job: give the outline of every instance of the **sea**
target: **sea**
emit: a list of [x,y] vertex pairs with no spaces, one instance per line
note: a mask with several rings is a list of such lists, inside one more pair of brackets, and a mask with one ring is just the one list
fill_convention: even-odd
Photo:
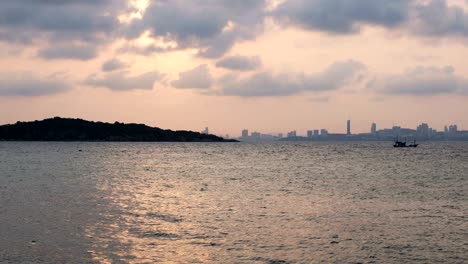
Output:
[[417,148],[397,149],[389,142],[319,143],[308,142],[240,143],[158,143],[0,142],[0,263],[255,263],[274,264],[297,263],[468,263],[468,143],[458,142],[423,143]]

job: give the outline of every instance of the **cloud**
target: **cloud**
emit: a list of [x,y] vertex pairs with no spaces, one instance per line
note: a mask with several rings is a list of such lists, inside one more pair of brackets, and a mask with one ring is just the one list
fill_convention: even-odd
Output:
[[216,67],[230,69],[230,70],[241,71],[248,71],[255,70],[261,67],[261,60],[259,56],[250,57],[242,56],[232,56],[224,58],[216,63]]
[[207,89],[211,87],[213,83],[213,78],[211,75],[207,65],[205,64],[197,67],[189,71],[180,73],[178,80],[172,82],[172,86],[182,89],[188,89],[192,88],[197,89]]
[[152,72],[148,72],[140,75],[134,76],[128,76],[128,72],[120,72],[107,74],[102,77],[90,76],[86,81],[85,79],[84,84],[96,87],[103,87],[115,91],[142,90],[151,90],[156,82],[161,80],[165,76],[157,71]]
[[[374,25],[390,29],[401,30],[411,35],[437,37],[455,36],[468,37],[468,15],[462,7],[451,4],[445,0],[283,0],[275,9],[270,8],[272,1],[264,0],[176,0],[150,1],[141,18],[134,18],[122,23],[118,19],[135,11],[129,0],[16,0],[14,1],[0,1],[0,41],[32,45],[36,44],[47,45],[38,52],[44,58],[90,59],[96,57],[101,47],[125,36],[128,41],[120,51],[147,55],[153,53],[192,49],[196,50],[198,56],[211,59],[220,58],[234,47],[238,42],[253,40],[265,30],[265,21],[271,18],[281,25],[298,27],[308,30],[321,31],[337,34],[357,33],[365,25]],[[132,46],[132,41],[145,34],[162,45],[151,44],[145,47]],[[78,46],[80,53],[70,50]]]
[[246,79],[239,79],[237,75],[231,74],[225,76],[218,81],[222,87],[221,94],[230,96],[253,97],[287,96],[306,92],[314,92],[335,90],[340,88],[348,83],[358,79],[358,73],[362,72],[366,67],[362,63],[351,60],[347,61],[334,63],[321,73],[311,74],[306,74],[302,73],[298,74],[283,73],[275,74],[269,71],[257,73]]
[[97,56],[97,47],[90,45],[65,45],[61,46],[53,46],[43,49],[38,52],[38,56],[44,59],[48,59],[52,60],[59,59],[68,59],[83,60],[83,61],[92,59]]
[[118,51],[120,53],[131,53],[139,55],[147,56],[151,55],[155,53],[164,53],[177,50],[177,48],[171,47],[161,47],[157,45],[153,44],[145,45],[147,46],[142,46],[131,44],[126,44],[119,48]]
[[358,32],[361,24],[367,24],[380,25],[386,27],[395,27],[406,21],[411,1],[405,0],[394,0],[390,1],[386,0],[287,0],[278,6],[272,13],[273,16],[279,23],[287,25],[295,25],[310,30],[317,30],[335,33],[349,33]]
[[[95,47],[93,51],[122,37],[133,40],[146,33],[155,40],[177,44],[173,46],[151,44],[146,47],[136,47],[128,46],[121,51],[145,54],[159,52],[190,49],[195,49],[198,56],[208,58],[220,58],[234,47],[236,43],[254,39],[264,31],[265,20],[272,18],[281,25],[294,26],[309,30],[315,30],[338,34],[358,33],[363,25],[375,25],[390,29],[398,29],[413,35],[439,37],[444,36],[468,36],[468,14],[461,6],[457,6],[446,0],[284,0],[274,9],[270,8],[272,1],[262,0],[177,0],[149,1],[149,6],[143,12],[141,18],[135,18],[124,23],[119,20],[120,15],[128,15],[135,10],[128,0],[17,0],[13,1],[0,1],[0,40],[12,43],[35,44],[42,43],[48,46],[39,53],[56,55],[43,57],[61,58],[53,50],[84,43]],[[88,53],[77,55],[73,53],[66,58],[82,59],[91,57],[90,47]],[[66,50],[69,55],[71,50]]]
[[[104,45],[113,41],[118,34],[122,25],[119,21],[118,15],[131,11],[127,0],[42,0],[15,0],[13,1],[0,1],[0,41],[11,43],[19,43],[25,45],[46,45],[47,47],[38,52],[41,57],[54,59],[61,58],[86,60],[96,56],[97,46]],[[87,44],[77,47],[76,43]],[[72,48],[80,48],[74,52]]]
[[338,34],[358,33],[363,25],[375,25],[390,29],[398,29],[413,35],[428,37],[468,36],[468,14],[463,7],[451,4],[446,0],[430,0],[424,1],[408,0],[286,0],[270,13],[280,25],[290,25],[309,30],[320,31]]
[[311,98],[310,99],[311,102],[320,103],[325,103],[330,101],[331,100],[331,96],[323,96],[319,97],[315,97]]
[[463,78],[456,75],[453,67],[447,66],[442,68],[438,67],[418,67],[400,75],[386,77],[374,80],[369,83],[368,87],[380,93],[394,95],[423,96],[431,96],[447,94],[467,93],[468,81]]
[[29,97],[50,95],[60,93],[69,90],[70,88],[69,84],[52,79],[46,79],[35,76],[29,73],[16,73],[14,74],[4,74],[0,75],[0,96],[8,97],[19,96],[25,96]]
[[107,35],[107,33],[114,31],[120,24],[116,16],[121,12],[127,9],[128,3],[124,0],[67,0],[63,1],[55,0],[17,0],[13,1],[0,1],[0,30],[3,32],[24,32],[28,34],[30,39],[51,35],[52,39],[62,39],[89,40],[103,37],[99,34]]
[[408,22],[411,32],[421,35],[434,37],[451,36],[457,36],[468,37],[468,15],[462,7],[458,6],[450,6],[446,0],[432,0],[425,3],[418,3],[412,11],[412,19]]
[[120,70],[128,67],[130,66],[126,63],[118,59],[114,58],[104,62],[101,67],[101,70],[105,72],[115,71],[116,70]]
[[127,29],[127,37],[133,40],[145,32],[150,32],[150,36],[154,38],[161,38],[168,42],[176,42],[178,49],[194,48],[198,50],[198,55],[203,57],[212,58],[216,58],[221,56],[229,50],[238,41],[251,39],[255,38],[262,29],[262,23],[264,18],[265,0],[195,0],[191,1],[179,0],[171,1],[152,1],[144,13],[142,19],[135,20]]

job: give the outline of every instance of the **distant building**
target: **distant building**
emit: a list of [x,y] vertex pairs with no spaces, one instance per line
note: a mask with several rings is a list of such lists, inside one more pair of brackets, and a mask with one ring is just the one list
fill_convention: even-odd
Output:
[[324,137],[328,137],[328,130],[324,129],[321,129],[321,136]]
[[204,130],[200,133],[205,134],[209,134],[209,128],[207,127],[206,126],[205,130]]
[[428,124],[426,123],[422,123],[422,124],[418,126],[416,130],[418,137],[427,138],[429,138],[430,134],[430,128]]
[[351,120],[347,120],[347,135],[351,135]]
[[242,130],[242,136],[243,138],[247,138],[249,135],[249,131],[247,129],[243,129],[245,130]]
[[292,131],[287,134],[288,138],[293,137],[297,137],[297,132],[296,131]]
[[452,125],[450,126],[449,127],[449,134],[456,134],[458,131],[458,126],[456,125]]
[[398,137],[396,136],[400,136],[401,132],[401,127],[399,126],[393,126],[392,128],[392,132],[393,136]]
[[283,138],[283,133],[279,133],[278,136],[280,139]]
[[376,123],[372,123],[371,128],[371,134],[375,135],[377,132],[377,127]]
[[314,136],[317,137],[320,135],[319,130],[314,130]]
[[257,132],[252,132],[252,134],[251,135],[253,139],[259,140],[261,137],[261,133]]
[[260,136],[262,141],[273,141],[278,139],[277,137],[271,134],[261,134]]
[[448,136],[454,138],[452,137],[457,137],[458,133],[458,126],[456,125],[450,125],[448,128]]
[[308,131],[307,132],[307,137],[309,138],[313,138],[314,134],[314,131],[310,130]]
[[239,137],[239,140],[247,142],[259,142],[274,141],[279,139],[280,138],[275,135],[269,134],[263,134],[260,132],[251,132],[249,136],[249,132],[247,129],[243,129],[245,130],[242,130],[242,135],[243,136]]

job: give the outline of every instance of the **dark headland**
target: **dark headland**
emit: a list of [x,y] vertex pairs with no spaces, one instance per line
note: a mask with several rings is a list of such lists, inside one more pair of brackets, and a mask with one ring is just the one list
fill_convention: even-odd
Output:
[[64,118],[56,117],[40,121],[24,122],[18,122],[14,124],[0,126],[0,141],[92,141],[127,142],[237,142],[234,140],[227,140],[218,136],[190,131],[179,131],[165,130],[140,124],[127,124],[116,122],[112,124],[111,123],[95,122],[78,119]]

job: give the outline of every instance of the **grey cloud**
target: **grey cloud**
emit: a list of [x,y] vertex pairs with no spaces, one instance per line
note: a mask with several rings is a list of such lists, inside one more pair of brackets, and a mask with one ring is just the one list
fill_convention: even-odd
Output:
[[69,84],[52,79],[45,79],[34,76],[30,74],[24,73],[18,74],[0,75],[0,96],[10,97],[15,96],[25,96],[29,97],[38,96],[42,96],[60,93],[69,90],[70,88]]
[[297,25],[306,29],[319,30],[337,33],[349,33],[359,31],[360,24],[368,24],[381,25],[387,27],[394,27],[399,25],[406,21],[411,0],[310,0],[287,0],[278,6],[278,7],[272,14],[275,19],[281,23]]
[[262,64],[259,56],[250,57],[242,56],[238,56],[232,56],[224,58],[216,63],[216,67],[239,71],[248,71],[255,70],[261,67]]
[[400,75],[373,80],[368,85],[369,88],[375,90],[380,93],[395,95],[426,96],[449,94],[466,93],[467,89],[468,81],[463,78],[456,75],[453,68],[449,66],[441,68],[437,67],[419,67]]
[[313,74],[291,74],[283,73],[277,74],[267,71],[261,73],[257,73],[246,79],[239,79],[237,75],[227,75],[220,79],[220,84],[222,88],[221,94],[230,96],[253,97],[286,96],[297,94],[304,92],[313,92],[335,90],[340,88],[349,82],[356,81],[358,77],[358,73],[363,71],[366,67],[362,63],[351,60],[343,62],[337,62],[328,67],[324,72]]
[[[152,1],[143,16],[142,20],[136,20],[127,28],[127,38],[135,38],[145,31],[149,31],[152,37],[161,37],[168,41],[177,41],[178,49],[197,48],[201,57],[214,58],[220,57],[232,47],[239,40],[251,39],[255,37],[261,29],[262,23],[264,16],[265,0],[243,0],[239,1],[225,0],[196,0],[192,1],[175,0],[171,1]],[[232,28],[228,28],[230,24]]]
[[412,32],[421,35],[438,37],[447,36],[457,36],[468,37],[468,14],[462,7],[456,6],[450,6],[446,0],[432,0],[425,4],[417,4],[412,11],[412,16],[408,26]]
[[[463,8],[448,4],[446,0],[285,0],[275,10],[265,11],[269,1],[263,0],[175,0],[151,1],[142,18],[133,20],[129,25],[120,23],[117,17],[121,14],[128,14],[131,10],[128,0],[8,0],[0,1],[0,40],[25,44],[38,43],[47,43],[48,47],[42,53],[58,53],[51,50],[78,43],[88,43],[93,46],[100,47],[122,37],[133,39],[148,31],[151,37],[171,43],[177,43],[177,46],[162,47],[152,44],[146,47],[138,47],[126,46],[120,51],[137,53],[145,55],[153,53],[196,48],[198,56],[208,58],[220,58],[234,47],[237,42],[255,39],[264,29],[264,20],[271,17],[280,24],[297,26],[309,30],[316,30],[340,34],[358,33],[362,25],[375,25],[387,28],[395,28],[414,35],[439,37],[450,36],[468,37],[468,14]],[[88,53],[69,57],[81,59],[95,54]],[[45,56],[54,58],[58,56]]]
[[198,56],[206,58],[218,58],[222,56],[232,48],[241,34],[237,31],[233,31],[221,34],[214,38],[201,41],[200,42],[201,47],[198,53]]
[[[206,58],[218,58],[222,56],[232,48],[238,41],[249,40],[255,39],[255,38],[262,30],[262,26],[259,25],[260,21],[255,21],[257,22],[252,22],[251,26],[239,24],[229,31],[223,31],[223,33],[211,39],[204,39],[200,41],[199,45],[199,49],[198,56]],[[245,21],[242,23],[246,23]]]
[[127,44],[119,48],[118,52],[123,53],[131,53],[146,56],[151,55],[155,53],[163,53],[172,51],[177,50],[177,49],[170,47],[160,47],[156,45],[152,44],[145,46],[141,46],[129,44]]
[[188,40],[193,37],[206,38],[213,37],[221,32],[226,22],[220,13],[213,9],[207,9],[207,5],[202,8],[193,6],[189,3],[178,4],[178,1],[164,1],[162,2],[154,1],[146,11],[142,22],[147,23],[139,26],[149,26],[153,33],[159,35],[171,35],[182,40]]
[[210,73],[207,65],[201,65],[189,71],[180,73],[179,75],[179,79],[171,83],[173,87],[184,89],[188,89],[192,88],[197,89],[207,89],[211,87],[213,83],[213,78]]
[[42,0],[16,0],[14,1],[0,1],[0,27],[3,32],[8,31],[12,31],[27,32],[32,39],[41,35],[47,34],[51,34],[57,38],[63,36],[69,39],[95,39],[97,34],[107,34],[117,28],[119,23],[115,16],[124,9],[127,4],[125,0],[104,0],[90,1],[70,0],[64,1],[54,0],[50,1]]
[[126,63],[118,59],[114,58],[104,62],[101,67],[101,70],[107,72],[118,70],[120,70],[128,67],[129,65]]
[[[121,25],[117,17],[120,13],[126,13],[129,9],[127,0],[63,0],[16,0],[12,1],[0,1],[0,41],[11,43],[19,43],[27,45],[38,43],[46,43],[47,47],[39,53],[44,58],[52,58],[89,59],[96,56],[92,49],[96,50],[98,46],[112,42],[119,33]],[[67,50],[66,46],[73,46],[77,43],[85,43],[89,46],[96,46],[87,50],[83,47],[78,51]]]
[[320,97],[315,97],[310,99],[311,102],[321,103],[325,103],[330,101],[331,99],[331,97],[329,96],[324,96]]
[[388,29],[397,28],[414,35],[438,37],[453,36],[468,37],[468,14],[463,7],[452,5],[446,0],[430,0],[426,1],[408,0],[287,0],[270,14],[282,25],[294,25],[309,30],[315,30],[339,34],[346,34],[359,32],[361,25],[377,25]]
[[156,82],[161,80],[165,76],[158,72],[154,71],[152,72],[148,72],[140,75],[134,76],[128,76],[128,72],[120,72],[108,74],[102,77],[92,76],[88,77],[88,79],[84,81],[84,84],[96,87],[103,87],[115,91],[142,90],[151,90]]
[[45,59],[67,59],[86,60],[94,59],[97,55],[97,47],[90,45],[75,45],[70,45],[52,46],[41,50],[38,52],[38,56]]

